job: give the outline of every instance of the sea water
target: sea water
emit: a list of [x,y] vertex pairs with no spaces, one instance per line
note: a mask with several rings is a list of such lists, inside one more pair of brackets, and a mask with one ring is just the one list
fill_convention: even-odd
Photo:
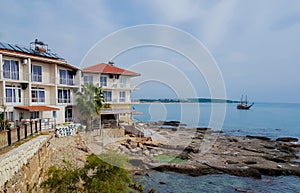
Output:
[[[260,180],[249,178],[232,176],[228,175],[209,175],[196,177],[192,177],[187,175],[167,172],[162,173],[158,172],[152,172],[147,176],[136,177],[136,180],[146,187],[146,191],[153,188],[161,192],[240,192],[300,192],[300,177],[292,176],[281,176],[277,177],[263,176]],[[226,104],[226,110],[223,124],[220,126],[225,135],[236,135],[240,136],[251,135],[258,135],[272,138],[283,137],[295,137],[300,138],[300,104],[280,103],[256,103],[251,110],[236,110],[236,104]],[[211,126],[210,120],[212,116],[212,104],[207,103],[201,104],[160,104],[137,104],[133,105],[136,111],[144,113],[141,115],[135,115],[134,118],[140,121],[181,121],[189,127],[206,127]],[[214,104],[214,108],[219,108],[224,110],[224,104]],[[159,184],[164,181],[167,184]]]

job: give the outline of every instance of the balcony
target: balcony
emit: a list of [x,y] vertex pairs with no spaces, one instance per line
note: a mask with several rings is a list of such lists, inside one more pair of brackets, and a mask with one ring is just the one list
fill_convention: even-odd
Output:
[[9,97],[0,97],[0,106],[3,105],[15,106],[16,105],[28,105],[30,104],[30,100],[29,98],[25,98],[21,97],[23,98]]
[[74,78],[73,79],[67,78],[59,78],[59,84],[64,85],[72,86],[76,86],[79,85],[79,80],[78,80]]

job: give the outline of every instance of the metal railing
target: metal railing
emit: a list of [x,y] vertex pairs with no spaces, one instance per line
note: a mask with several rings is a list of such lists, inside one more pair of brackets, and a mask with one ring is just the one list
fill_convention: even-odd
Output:
[[0,149],[5,147],[10,146],[15,143],[19,142],[22,140],[26,139],[30,136],[36,135],[37,134],[43,130],[51,128],[55,128],[55,121],[53,122],[44,122],[42,118],[38,120],[32,120],[27,122],[23,122],[16,124],[16,127],[9,126],[4,124],[5,123],[0,123]]

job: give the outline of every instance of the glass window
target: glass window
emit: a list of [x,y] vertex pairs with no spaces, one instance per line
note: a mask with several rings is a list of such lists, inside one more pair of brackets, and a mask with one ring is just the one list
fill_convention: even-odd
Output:
[[5,116],[7,120],[12,121],[14,121],[14,113],[12,112],[6,112],[6,116]]
[[60,84],[67,84],[67,71],[65,70],[61,70],[60,68],[59,72],[60,76]]
[[72,71],[67,70],[67,84],[70,85],[74,85],[74,72]]
[[32,87],[31,92],[32,102],[36,102],[43,103],[45,102],[45,92],[44,88],[42,88]]
[[72,109],[73,108],[66,108],[65,111],[65,122],[71,122],[72,120],[72,116],[73,118],[72,114],[73,116]]
[[53,111],[52,113],[52,117],[55,118],[56,118],[56,111]]
[[125,92],[120,92],[119,95],[119,102],[125,102],[126,96]]
[[121,76],[119,80],[120,82],[119,81],[120,87],[121,88],[125,88],[126,86],[127,79],[126,78]]
[[4,78],[6,78],[15,80],[19,80],[19,63],[18,61],[10,60],[4,60],[3,69],[3,74]]
[[30,119],[35,119],[39,118],[39,111],[32,111],[34,112],[30,112]]
[[6,93],[6,102],[9,103],[21,103],[21,87],[16,85],[6,85],[5,89]]
[[93,76],[84,76],[84,84],[93,83]]
[[100,76],[100,86],[102,87],[106,87],[107,85],[107,77],[105,76]]
[[110,91],[103,91],[104,101],[107,102],[111,102],[112,100],[112,92]]
[[74,72],[70,70],[67,70],[61,69],[59,70],[60,78],[60,84],[74,85]]
[[71,103],[71,93],[69,89],[58,89],[58,103]]
[[37,82],[42,82],[42,67],[40,66],[33,65],[32,68],[32,81]]

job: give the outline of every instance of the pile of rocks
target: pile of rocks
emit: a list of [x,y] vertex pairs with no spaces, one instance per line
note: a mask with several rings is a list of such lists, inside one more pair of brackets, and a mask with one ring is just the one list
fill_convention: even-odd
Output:
[[160,147],[161,144],[157,142],[152,141],[152,139],[150,138],[128,138],[120,143],[119,149],[120,153],[123,153],[128,154],[134,156],[148,156],[150,157],[157,156],[164,153],[164,152]]

